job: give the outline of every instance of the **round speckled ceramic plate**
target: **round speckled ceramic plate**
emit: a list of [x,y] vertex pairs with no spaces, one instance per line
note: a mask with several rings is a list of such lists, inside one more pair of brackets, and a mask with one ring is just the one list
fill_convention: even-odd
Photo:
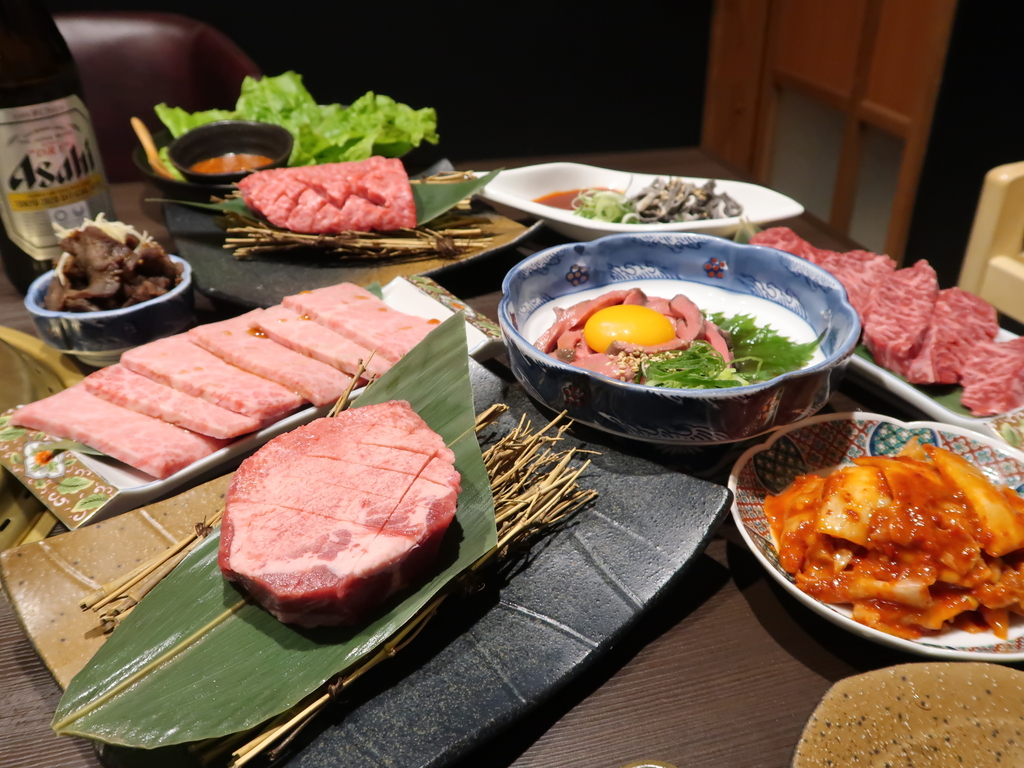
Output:
[[767,442],[750,449],[739,458],[730,474],[729,487],[733,492],[733,517],[748,546],[773,578],[800,602],[833,623],[867,639],[908,652],[936,658],[1006,662],[1024,661],[1024,617],[1012,617],[1008,641],[999,640],[991,632],[975,634],[953,629],[936,636],[910,640],[898,638],[854,621],[848,605],[827,605],[802,592],[780,565],[763,508],[765,496],[781,492],[798,475],[835,467],[862,456],[891,456],[912,438],[953,451],[982,469],[992,482],[1024,490],[1024,454],[997,439],[964,429],[934,422],[904,422],[878,414],[848,413],[814,417],[775,432]]

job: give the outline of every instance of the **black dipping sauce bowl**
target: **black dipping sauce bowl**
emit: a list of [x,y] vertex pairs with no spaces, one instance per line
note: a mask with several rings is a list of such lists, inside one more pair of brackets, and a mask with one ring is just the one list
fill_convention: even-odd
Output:
[[[282,127],[267,123],[226,120],[198,126],[177,138],[168,147],[168,158],[187,180],[197,183],[222,184],[237,182],[253,171],[286,166],[292,150],[293,138],[289,131]],[[253,154],[271,158],[270,162],[253,169],[220,173],[200,173],[189,169],[198,162],[232,153],[237,154]]]

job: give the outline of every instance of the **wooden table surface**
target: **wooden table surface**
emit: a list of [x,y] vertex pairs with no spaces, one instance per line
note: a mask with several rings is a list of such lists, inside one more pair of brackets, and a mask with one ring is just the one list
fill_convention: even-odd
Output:
[[[727,522],[684,580],[631,635],[585,675],[535,712],[458,764],[458,768],[513,765],[517,768],[616,768],[635,761],[660,760],[682,767],[708,766],[743,768],[787,766],[805,722],[820,698],[834,682],[852,674],[914,659],[858,638],[814,615],[781,590],[749,553],[731,522]],[[22,633],[5,599],[0,605],[0,767],[17,768],[24,766],[95,768],[100,764],[87,741],[53,735],[48,725],[61,693]],[[476,169],[524,165],[540,160],[565,159],[638,172],[724,178],[743,177],[696,148],[552,158],[524,158],[463,164]],[[521,248],[490,260],[468,274],[442,282],[483,312],[494,313],[502,276],[512,264],[537,249],[562,241],[558,235],[545,231]],[[113,185],[117,215],[171,246],[158,204],[143,202],[156,191],[141,183]],[[784,223],[820,247],[848,250],[856,245],[808,215]],[[32,325],[17,293],[0,274],[0,323],[32,333]],[[846,385],[830,406],[845,411],[859,403],[901,417],[913,417]],[[201,319],[213,309],[199,302]]]

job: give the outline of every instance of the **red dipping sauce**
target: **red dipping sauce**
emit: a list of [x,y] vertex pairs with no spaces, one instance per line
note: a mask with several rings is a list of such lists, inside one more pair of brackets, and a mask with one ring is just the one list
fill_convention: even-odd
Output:
[[620,191],[607,188],[581,188],[571,190],[554,192],[534,199],[533,201],[556,208],[570,211],[575,210],[573,203],[580,193],[588,191]]

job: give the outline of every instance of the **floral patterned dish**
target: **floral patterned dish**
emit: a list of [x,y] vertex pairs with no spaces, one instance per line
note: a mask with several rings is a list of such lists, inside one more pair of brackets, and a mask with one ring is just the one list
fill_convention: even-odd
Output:
[[[637,235],[614,235],[590,242],[555,246],[524,260],[506,275],[498,315],[513,374],[530,394],[556,411],[567,410],[570,418],[611,433],[638,440],[675,445],[709,445],[740,441],[817,413],[837,388],[860,332],[860,324],[839,282],[825,271],[800,258],[776,250],[703,235],[664,233]],[[546,313],[554,320],[552,307],[572,304],[596,290],[639,287],[654,295],[685,293],[705,311],[712,296],[731,314],[752,313],[760,322],[793,321],[812,336],[824,333],[817,362],[762,383],[726,389],[669,389],[626,383],[559,361],[531,345],[540,332],[533,328]]]
[[1024,619],[1015,616],[1011,621],[1008,640],[1002,641],[989,632],[974,634],[954,628],[939,635],[912,640],[899,638],[854,621],[848,606],[827,605],[802,592],[780,565],[763,509],[765,496],[781,492],[797,475],[826,470],[845,464],[860,456],[893,455],[911,438],[953,451],[982,469],[991,481],[1024,491],[1024,453],[1008,447],[1003,441],[958,427],[932,422],[904,422],[878,414],[849,413],[818,416],[776,431],[767,442],[751,448],[738,459],[728,480],[733,496],[733,519],[751,550],[772,577],[804,605],[835,624],[869,640],[904,651],[934,658],[1005,662],[1024,661]]

